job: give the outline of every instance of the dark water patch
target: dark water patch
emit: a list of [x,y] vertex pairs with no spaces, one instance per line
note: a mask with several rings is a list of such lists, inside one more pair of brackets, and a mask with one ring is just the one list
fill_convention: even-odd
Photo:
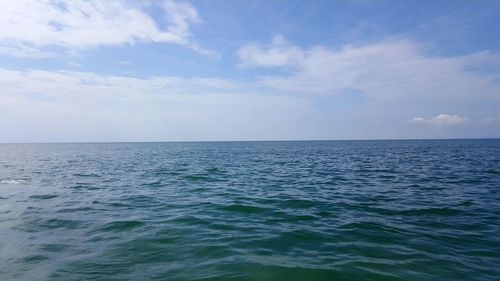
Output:
[[357,235],[356,236],[363,239],[374,240],[380,243],[391,243],[394,241],[391,239],[398,239],[398,237],[403,237],[409,235],[411,236],[411,232],[399,227],[390,226],[382,223],[372,222],[366,222],[363,221],[359,222],[354,222],[341,225],[338,229],[345,235],[353,235],[356,231]]
[[490,174],[496,175],[500,175],[500,170],[491,169],[488,169],[484,170],[485,173]]
[[62,252],[67,251],[70,246],[66,244],[50,243],[52,244],[42,244],[39,248],[40,251],[47,252],[51,252],[55,253],[58,252]]
[[225,179],[220,178],[212,177],[208,175],[202,174],[191,174],[183,177],[186,181],[191,182],[218,182],[225,181]]
[[192,226],[201,225],[210,226],[211,222],[200,217],[192,215],[188,215],[186,216],[178,216],[174,217],[169,220],[170,222],[174,222],[175,224]]
[[289,223],[310,222],[314,222],[318,220],[318,216],[310,214],[290,213],[287,213],[283,214],[279,214],[277,218],[273,219],[273,221]]
[[301,229],[297,230],[287,231],[272,235],[267,235],[264,237],[257,236],[249,241],[248,246],[254,245],[255,249],[266,249],[275,254],[282,253],[286,253],[298,249],[304,251],[321,248],[323,245],[317,245],[315,241],[323,241],[323,243],[334,241],[334,237],[320,232],[316,232]]
[[120,240],[120,237],[121,239],[120,233],[111,234],[110,236],[109,232],[102,233],[90,231],[87,234],[89,235],[85,241],[89,243],[94,243],[98,242],[105,243],[103,242],[111,243],[115,241],[116,240]]
[[96,204],[101,204],[106,206],[113,210],[117,210],[122,209],[122,210],[129,209],[134,209],[135,206],[132,204],[127,204],[119,202],[114,202],[112,203],[93,203]]
[[88,207],[77,207],[73,208],[63,208],[56,211],[58,213],[70,213],[83,212],[87,212],[92,211],[95,209]]
[[69,185],[68,187],[69,189],[84,190],[97,190],[102,189],[102,188],[96,185],[87,183],[76,183],[72,185]]
[[207,168],[206,171],[208,174],[213,175],[220,175],[225,174],[226,171],[220,168],[214,167],[210,167],[212,168]]
[[33,254],[35,255],[30,255],[23,258],[22,259],[21,263],[34,264],[39,263],[49,259],[47,256],[38,254]]
[[97,178],[101,177],[101,175],[94,173],[77,173],[73,174],[73,176],[79,178],[77,177],[84,178]]
[[321,202],[309,200],[301,199],[291,199],[285,200],[287,199],[283,200],[279,200],[279,203],[282,208],[293,209],[307,209],[316,207],[321,205]]
[[[225,277],[224,280],[307,280],[315,280],[319,281],[336,280],[369,280],[367,279],[349,279],[349,273],[343,273],[337,269],[328,269],[294,266],[266,264],[255,262],[235,262],[237,263],[223,264],[217,267],[217,272],[226,272],[229,277]],[[194,280],[217,280],[217,278],[212,277],[204,278],[200,272],[200,276]]]
[[142,226],[145,225],[145,222],[134,220],[130,220],[132,221],[117,221],[108,223],[97,229],[96,231],[113,232],[119,232],[128,231]]
[[458,207],[460,206],[469,207],[473,205],[474,205],[474,201],[470,200],[465,200],[467,201],[464,201],[456,205]]
[[146,195],[131,195],[133,196],[128,196],[120,200],[121,201],[111,203],[110,206],[117,207],[128,207],[139,208],[143,207],[145,208],[157,206],[158,204],[162,204],[155,197]]
[[62,228],[71,229],[75,229],[84,227],[82,222],[77,220],[61,219],[45,219],[47,220],[42,220],[37,222],[36,225],[41,228],[52,229]]
[[55,194],[46,194],[42,195],[33,195],[28,198],[39,200],[44,200],[56,198],[59,196]]
[[[50,274],[51,278],[58,280],[62,279],[62,278],[70,280],[110,280],[110,281],[127,280],[124,276],[134,271],[133,263],[124,263],[113,261],[111,260],[105,263],[100,262],[96,262],[92,260],[79,260],[73,262],[61,269],[58,269]],[[104,279],[101,276],[108,276]]]
[[171,171],[167,170],[165,171],[156,171],[154,172],[155,174],[156,175],[163,178],[168,177],[175,177],[181,175],[185,174],[184,173],[183,171]]
[[[376,207],[366,206],[366,211],[368,211],[385,215],[395,216],[412,217],[424,217],[428,216],[440,218],[444,217],[448,217],[459,216],[467,213],[463,210],[455,208],[447,207],[424,208],[406,209],[401,210],[389,208],[382,208]],[[464,206],[463,204],[458,206]]]
[[318,217],[323,218],[327,218],[335,216],[335,213],[330,211],[318,211],[314,212],[314,216],[315,215]]
[[20,224],[14,228],[28,232],[37,232],[46,230],[61,229],[75,229],[84,228],[85,226],[82,221],[75,220],[63,219],[59,219],[53,218],[55,219],[41,219],[28,221]]
[[447,207],[443,208],[429,208],[413,209],[400,211],[397,213],[401,215],[412,216],[437,216],[442,217],[455,216],[463,214],[464,212],[463,210],[451,208],[445,208]]
[[158,187],[162,186],[162,181],[158,180],[153,181],[147,182],[142,184],[142,186],[153,187]]
[[[178,240],[170,238],[139,238],[132,240],[117,244],[108,251],[102,254],[103,256],[116,262],[124,263],[128,263],[133,265],[168,262],[174,262],[174,263],[183,257],[184,253],[177,250],[177,255],[171,251],[176,250],[176,243]],[[188,248],[190,244],[185,244],[183,247]]]
[[269,212],[270,210],[266,208],[242,204],[230,204],[232,205],[228,205],[220,207],[219,209],[223,211],[231,212],[235,212],[245,214],[253,214]]
[[496,250],[498,249],[484,249],[476,250],[472,249],[469,249],[465,250],[459,250],[460,253],[468,256],[480,258],[490,258],[494,259],[498,257],[498,253]]
[[43,209],[39,207],[29,206],[27,207],[26,208],[24,214],[37,213],[37,211],[39,211]]

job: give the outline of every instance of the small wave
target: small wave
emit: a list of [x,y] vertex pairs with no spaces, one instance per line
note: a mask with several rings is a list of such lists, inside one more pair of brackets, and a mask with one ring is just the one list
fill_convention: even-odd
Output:
[[470,200],[467,200],[463,202],[456,205],[457,206],[464,206],[468,207],[473,205],[475,204],[474,201]]
[[93,178],[97,178],[102,177],[98,174],[94,173],[77,173],[73,174],[73,176],[78,177],[82,177],[87,178],[85,177]]
[[47,256],[43,255],[36,254],[34,255],[30,255],[22,258],[22,260],[24,263],[31,264],[43,262],[45,260],[49,259]]
[[500,174],[500,171],[493,168],[488,169],[484,170],[484,172],[489,174],[498,175]]
[[427,208],[413,209],[400,211],[399,214],[403,215],[414,216],[425,216],[429,215],[444,216],[454,216],[463,213],[463,211],[458,209],[450,208],[440,208],[434,207],[436,208]]
[[86,183],[75,183],[75,184],[68,186],[68,188],[73,189],[90,190],[98,190],[103,188],[99,187],[98,187],[94,185]]
[[4,180],[0,180],[0,184],[21,184],[27,182],[26,180],[22,179],[2,179]]
[[28,198],[42,200],[47,199],[51,199],[59,197],[57,196],[59,195],[51,194],[47,194],[43,195],[33,195]]
[[112,232],[116,232],[127,231],[137,227],[143,226],[146,223],[139,221],[134,220],[130,221],[117,221],[106,224],[99,229],[99,231]]
[[204,175],[198,174],[190,174],[192,175],[188,175],[184,176],[184,179],[190,182],[213,182],[224,181],[221,179],[212,177]]
[[157,181],[152,181],[143,183],[142,185],[145,186],[154,187],[158,187],[162,186],[162,182],[159,180],[155,180]]
[[92,210],[92,208],[88,207],[78,207],[76,208],[67,208],[61,209],[56,211],[56,213],[66,213],[83,212],[87,212]]
[[53,243],[49,243],[51,244],[44,244],[40,246],[40,250],[46,252],[52,252],[54,253],[59,252],[63,252],[70,247],[66,244]]
[[224,174],[225,172],[224,170],[214,167],[206,169],[206,172],[209,174],[214,174],[218,175],[219,174]]
[[241,213],[247,214],[256,213],[260,213],[268,211],[268,209],[256,206],[247,205],[239,204],[231,204],[233,205],[229,205],[219,208],[224,211],[225,211]]
[[13,228],[15,229],[22,230],[28,232],[37,232],[45,230],[54,229],[76,229],[84,227],[83,223],[80,221],[63,219],[59,219],[53,218],[55,219],[37,220],[28,221]]
[[128,207],[139,208],[144,207],[142,208],[158,206],[161,203],[157,201],[155,197],[144,195],[133,195],[126,198],[125,198],[119,202],[113,202],[109,204],[110,206],[117,207]]
[[207,226],[213,223],[209,221],[199,217],[193,215],[189,215],[187,216],[179,216],[172,219],[171,222],[173,222],[177,224],[183,225],[200,226],[198,225]]
[[186,178],[185,179],[189,180],[190,181],[205,181],[209,179],[210,178],[202,175],[188,175],[184,177]]
[[320,203],[315,201],[304,199],[289,199],[287,200],[283,200],[279,203],[283,205],[284,208],[297,209],[307,209],[315,207],[319,205],[320,205]]
[[280,233],[276,235],[264,236],[251,241],[253,247],[263,249],[271,249],[276,252],[289,251],[298,248],[311,246],[316,244],[317,241],[323,241],[327,243],[334,241],[335,237],[329,235],[329,234],[320,232],[303,229],[293,229],[295,230],[285,231]]
[[358,222],[352,222],[341,225],[338,229],[342,230],[345,233],[357,233],[357,235],[370,235],[376,233],[379,235],[387,234],[396,235],[405,234],[406,232],[404,229],[393,226],[386,225],[386,224],[368,221],[362,221]]
[[64,228],[69,229],[75,229],[83,227],[82,222],[74,220],[64,219],[49,219],[43,221],[39,223],[39,226],[43,228],[50,229]]

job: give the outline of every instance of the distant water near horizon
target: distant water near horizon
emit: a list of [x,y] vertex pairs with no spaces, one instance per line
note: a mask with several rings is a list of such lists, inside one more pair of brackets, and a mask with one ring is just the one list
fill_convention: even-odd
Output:
[[500,139],[483,140],[308,141],[262,142],[132,143],[33,144],[0,144],[0,280],[307,280],[500,280]]

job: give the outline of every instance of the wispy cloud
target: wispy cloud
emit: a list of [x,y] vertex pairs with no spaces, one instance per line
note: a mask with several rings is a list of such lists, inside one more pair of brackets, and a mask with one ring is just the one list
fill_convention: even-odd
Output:
[[240,62],[239,66],[243,68],[264,67],[283,67],[298,66],[303,63],[304,57],[305,55],[303,50],[288,43],[284,37],[280,35],[274,37],[271,43],[263,46],[256,43],[248,44],[240,48],[237,52]]
[[287,42],[281,37],[276,37],[270,44],[262,45],[254,43],[241,47],[237,53],[242,67],[283,67],[284,74],[261,77],[260,83],[282,91],[307,94],[335,94],[350,89],[361,91],[371,99],[382,100],[409,100],[413,99],[446,100],[466,100],[470,99],[499,100],[498,89],[499,73],[481,73],[480,68],[484,61],[499,62],[500,55],[487,52],[480,52],[467,55],[451,57],[439,57],[428,55],[422,46],[409,40],[392,40],[361,46],[348,46],[338,49],[333,49],[322,46],[313,46],[309,48],[300,48]]
[[421,117],[415,117],[409,121],[414,124],[423,124],[430,123],[430,120],[427,120]]
[[114,97],[119,98],[142,99],[154,95],[177,94],[191,94],[215,92],[235,88],[236,84],[230,81],[216,78],[184,78],[176,76],[154,76],[143,78],[113,75],[101,75],[89,72],[29,70],[21,71],[4,69],[0,68],[0,83],[2,90],[0,97],[15,96],[26,96],[33,97],[36,95],[40,98],[47,98],[63,100],[73,100],[78,98],[82,98],[82,102],[93,97],[105,98]]
[[117,63],[123,65],[131,65],[132,63],[130,61],[122,60],[118,60]]
[[489,124],[496,123],[500,124],[500,113],[499,115],[491,117],[487,117],[483,119],[482,118],[482,122]]
[[115,1],[92,1],[76,0],[72,1],[24,0],[8,1],[2,4],[0,15],[0,52],[15,57],[41,57],[54,56],[57,52],[50,49],[55,48],[60,52],[73,52],[105,45],[111,45],[134,44],[138,42],[163,42],[183,45],[200,53],[209,52],[192,42],[190,26],[202,21],[194,6],[187,2],[173,1],[164,1],[159,6],[163,12],[166,19],[165,23],[157,22],[139,6],[139,2]]
[[[0,69],[0,133],[0,142],[25,140],[38,141],[54,140],[53,132],[58,132],[57,139],[67,141],[102,140],[163,140],[258,139],[264,136],[277,139],[294,137],[303,139],[303,132],[296,131],[297,124],[301,124],[303,118],[311,107],[311,102],[305,98],[239,92],[244,88],[234,82],[215,78],[184,78],[173,76],[156,76],[140,78],[114,75],[103,75],[87,72],[29,70],[23,71]],[[46,131],[46,134],[39,134],[40,130]]]
[[411,123],[416,124],[429,124],[441,126],[444,125],[458,125],[465,124],[471,121],[469,118],[465,117],[461,117],[457,115],[443,114],[439,114],[431,119],[427,120],[421,117],[416,117],[411,120]]

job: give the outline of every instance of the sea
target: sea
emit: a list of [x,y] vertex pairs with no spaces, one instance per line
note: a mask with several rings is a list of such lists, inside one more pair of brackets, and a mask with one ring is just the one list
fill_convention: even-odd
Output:
[[500,280],[500,139],[475,140],[310,141],[234,142],[82,143],[54,144],[0,144],[0,280],[11,281],[62,280],[292,280],[426,280]]

